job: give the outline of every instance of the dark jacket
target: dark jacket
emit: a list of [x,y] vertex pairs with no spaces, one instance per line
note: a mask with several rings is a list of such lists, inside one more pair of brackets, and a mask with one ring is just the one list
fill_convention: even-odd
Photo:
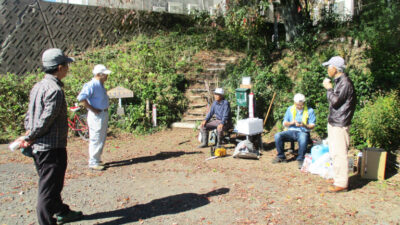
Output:
[[347,75],[348,74],[343,74],[343,75],[335,79],[335,89],[327,89],[327,97],[329,104],[329,112],[328,123],[333,126],[342,127],[351,126],[351,120],[354,114],[356,103],[356,96],[353,83]]
[[219,101],[214,101],[212,105],[210,110],[206,116],[205,120],[208,122],[212,117],[215,113],[216,119],[221,121],[221,124],[226,124],[231,122],[231,111],[229,102],[227,100],[223,99],[222,101],[218,102]]

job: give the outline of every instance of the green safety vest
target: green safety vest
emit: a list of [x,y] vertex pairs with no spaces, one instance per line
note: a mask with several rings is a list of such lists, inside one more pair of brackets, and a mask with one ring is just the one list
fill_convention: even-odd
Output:
[[[303,111],[302,120],[303,124],[308,124],[308,116],[309,118],[308,109],[306,105],[305,104]],[[291,109],[291,113],[292,113],[293,120],[295,120],[297,112],[296,107],[294,104]]]

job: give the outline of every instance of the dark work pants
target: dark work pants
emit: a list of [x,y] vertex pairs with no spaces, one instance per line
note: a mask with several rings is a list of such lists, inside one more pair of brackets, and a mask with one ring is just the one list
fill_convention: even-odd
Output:
[[231,128],[232,127],[232,123],[228,122],[223,126],[223,130],[220,130],[216,128],[218,127],[218,125],[222,122],[219,120],[212,120],[205,124],[205,126],[200,128],[200,130],[204,136],[205,134],[205,133],[211,130],[212,130],[216,129],[217,129],[217,135],[218,136],[218,140],[221,140],[222,134],[223,136],[223,131],[225,131]]
[[63,187],[65,174],[67,166],[67,155],[66,148],[60,148],[56,149],[52,149],[48,151],[39,151],[33,154],[34,156],[34,161],[39,177],[38,199],[37,208],[37,213],[39,224],[44,225],[51,225],[56,224],[56,220],[53,216],[56,214],[61,214],[69,211],[69,206],[62,202],[61,194]]

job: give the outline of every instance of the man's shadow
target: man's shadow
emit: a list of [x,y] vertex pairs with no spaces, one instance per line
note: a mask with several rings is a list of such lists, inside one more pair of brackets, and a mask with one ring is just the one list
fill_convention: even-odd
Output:
[[358,174],[356,174],[349,177],[349,187],[348,189],[349,191],[352,190],[360,189],[367,185],[367,184],[372,181],[369,179],[364,179]]
[[222,188],[203,194],[189,193],[185,193],[166,197],[154,200],[148,203],[136,205],[128,208],[120,209],[112,211],[95,213],[90,215],[85,216],[84,220],[93,220],[114,217],[119,217],[111,221],[100,223],[95,223],[104,225],[109,224],[122,224],[134,222],[138,221],[141,219],[146,219],[162,215],[173,214],[179,213],[187,211],[204,206],[210,203],[208,199],[209,197],[221,195],[228,193],[230,189],[228,188]]
[[189,152],[180,151],[177,151],[173,152],[161,152],[155,155],[151,156],[147,156],[129,159],[128,160],[116,161],[105,163],[106,168],[113,167],[117,167],[135,164],[138,163],[144,163],[159,160],[164,160],[175,157],[179,157],[183,155],[196,154],[202,154],[202,152],[201,151]]

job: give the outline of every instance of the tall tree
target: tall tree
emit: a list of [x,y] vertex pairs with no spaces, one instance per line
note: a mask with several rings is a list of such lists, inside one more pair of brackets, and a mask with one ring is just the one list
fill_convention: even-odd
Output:
[[302,8],[299,0],[281,0],[280,2],[281,7],[282,17],[284,24],[286,35],[286,41],[290,42],[294,40],[298,33],[299,26],[303,21],[303,17],[301,12],[301,8]]

